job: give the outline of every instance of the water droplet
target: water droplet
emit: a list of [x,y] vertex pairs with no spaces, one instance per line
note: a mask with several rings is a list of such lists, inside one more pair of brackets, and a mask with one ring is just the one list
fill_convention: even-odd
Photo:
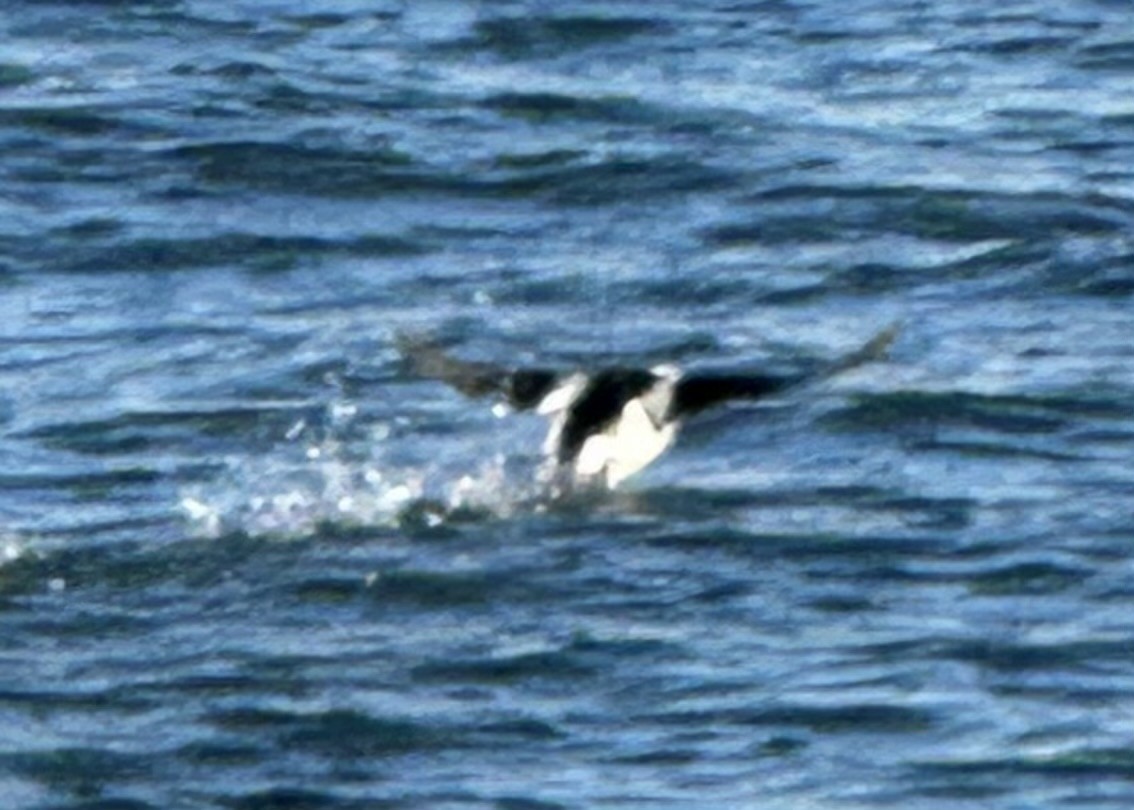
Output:
[[347,423],[357,415],[358,410],[357,406],[352,403],[332,403],[329,409],[330,416],[333,423],[337,425],[341,425]]
[[198,521],[208,518],[213,512],[212,508],[206,504],[192,497],[187,497],[181,500],[180,507],[185,511],[191,520]]

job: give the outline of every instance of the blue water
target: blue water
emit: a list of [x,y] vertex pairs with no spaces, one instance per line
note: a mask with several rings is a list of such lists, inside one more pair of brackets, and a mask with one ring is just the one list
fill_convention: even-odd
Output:
[[[1134,13],[1119,0],[999,3],[789,0],[684,3],[105,1],[10,2],[0,16],[0,807],[39,810],[481,808],[1130,808],[1134,792]],[[727,408],[689,426],[677,447],[619,493],[549,504],[532,481],[541,427],[407,374],[392,346],[396,331],[435,333],[468,358],[510,363],[677,362],[696,368],[795,368],[845,354],[892,321],[905,324],[891,358],[765,405]]]

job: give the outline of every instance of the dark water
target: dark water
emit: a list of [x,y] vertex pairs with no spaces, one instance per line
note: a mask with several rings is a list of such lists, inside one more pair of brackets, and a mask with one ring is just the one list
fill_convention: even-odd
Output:
[[[9,2],[0,15],[0,806],[52,810],[466,808],[1130,807],[1134,797],[1134,18],[1126,1],[598,3],[482,2]],[[680,361],[698,367],[780,367],[843,353],[894,319],[906,324],[893,358],[768,407],[728,409],[689,428],[681,445],[619,494],[547,507],[529,483],[538,423],[497,420],[437,385],[407,378],[391,347],[395,330],[435,331],[480,359]]]

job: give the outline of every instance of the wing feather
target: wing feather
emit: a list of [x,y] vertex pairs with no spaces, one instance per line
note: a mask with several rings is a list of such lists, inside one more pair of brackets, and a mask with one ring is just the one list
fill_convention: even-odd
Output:
[[449,354],[433,339],[399,333],[396,337],[396,345],[411,372],[419,376],[442,381],[466,396],[477,398],[493,395],[501,397],[519,411],[537,406],[552,388],[559,377],[555,371],[544,369],[512,369],[492,363],[462,360]]

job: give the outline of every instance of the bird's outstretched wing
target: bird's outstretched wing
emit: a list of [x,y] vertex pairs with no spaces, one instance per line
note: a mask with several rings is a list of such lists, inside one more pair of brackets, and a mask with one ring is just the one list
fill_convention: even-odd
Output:
[[871,362],[884,360],[901,330],[901,322],[896,322],[880,332],[856,351],[834,361],[814,375],[811,380],[822,380]]
[[669,414],[671,418],[689,416],[727,401],[738,399],[756,400],[802,385],[818,382],[870,362],[884,359],[900,330],[900,324],[893,324],[875,336],[858,350],[832,362],[813,373],[801,376],[780,376],[753,374],[729,374],[695,373],[680,378],[676,384]]
[[398,333],[395,339],[398,350],[414,374],[444,382],[466,396],[477,398],[492,395],[501,397],[517,410],[529,409],[539,404],[559,378],[559,373],[546,369],[514,369],[483,362],[461,360],[450,355],[432,338]]
[[684,376],[677,381],[668,414],[669,418],[682,418],[690,416],[730,400],[741,399],[755,400],[788,388],[796,382],[795,378],[759,375],[695,373]]

